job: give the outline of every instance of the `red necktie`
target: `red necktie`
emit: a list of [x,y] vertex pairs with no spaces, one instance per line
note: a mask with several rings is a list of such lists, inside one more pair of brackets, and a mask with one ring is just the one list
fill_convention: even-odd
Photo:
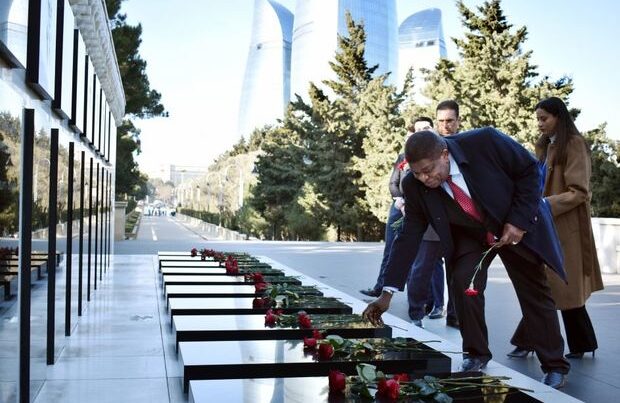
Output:
[[[465,191],[452,181],[451,176],[448,176],[446,181],[453,193],[454,199],[461,207],[465,212],[477,221],[482,223],[483,221],[482,217],[480,213],[477,209],[473,201],[465,192]],[[495,244],[495,238],[491,232],[487,232],[486,236],[486,240],[489,245]]]

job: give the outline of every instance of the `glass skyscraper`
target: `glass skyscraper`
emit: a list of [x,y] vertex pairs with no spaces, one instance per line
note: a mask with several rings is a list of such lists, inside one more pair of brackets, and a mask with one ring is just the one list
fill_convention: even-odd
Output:
[[347,31],[345,15],[348,10],[356,22],[363,21],[367,37],[365,56],[369,66],[378,65],[377,74],[388,72],[395,73],[398,62],[396,0],[337,0],[333,1],[315,0],[297,1],[293,34],[293,46],[291,70],[291,96],[296,93],[306,99],[310,81],[321,87],[322,80],[335,78],[335,74],[331,69],[328,62],[333,61],[337,47],[337,33],[346,37]]
[[252,34],[241,95],[239,117],[239,134],[247,139],[255,128],[276,123],[276,119],[282,118],[284,112],[289,100],[290,90],[291,42],[293,23],[293,14],[281,4],[271,0],[255,0]]
[[441,20],[441,10],[436,8],[431,8],[413,14],[403,21],[399,28],[399,49],[398,82],[401,87],[408,71],[412,66],[414,69],[414,89],[415,99],[419,101],[423,100],[420,91],[424,84],[424,81],[420,69],[424,68],[433,70],[440,58],[446,58],[447,55]]

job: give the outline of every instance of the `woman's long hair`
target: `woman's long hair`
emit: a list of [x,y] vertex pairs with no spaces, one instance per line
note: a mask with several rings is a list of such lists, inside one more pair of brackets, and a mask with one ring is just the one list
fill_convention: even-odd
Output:
[[[555,136],[554,143],[557,149],[554,161],[549,162],[555,165],[565,165],[567,157],[567,146],[572,136],[582,136],[576,127],[572,118],[565,104],[560,98],[554,97],[550,97],[541,101],[535,106],[535,110],[541,109],[557,118],[557,121],[554,134]],[[535,150],[537,158],[541,161],[545,161],[547,155],[547,149],[550,139],[547,135],[541,135],[535,145]]]

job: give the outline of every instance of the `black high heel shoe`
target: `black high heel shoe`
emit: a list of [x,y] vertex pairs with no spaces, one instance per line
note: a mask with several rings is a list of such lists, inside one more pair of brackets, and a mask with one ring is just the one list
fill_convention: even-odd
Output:
[[595,350],[591,350],[593,351],[579,352],[571,352],[565,355],[566,358],[571,359],[582,359],[585,353],[592,353],[592,356],[594,359],[595,355]]
[[526,358],[530,353],[534,354],[534,350],[525,348],[518,347],[514,347],[516,348],[507,354],[508,357],[515,358]]

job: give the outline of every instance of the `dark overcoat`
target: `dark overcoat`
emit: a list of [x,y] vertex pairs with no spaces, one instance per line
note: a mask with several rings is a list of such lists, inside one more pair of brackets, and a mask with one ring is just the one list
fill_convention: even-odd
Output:
[[[540,196],[537,162],[530,152],[508,136],[493,128],[488,127],[464,132],[445,138],[449,152],[458,165],[474,201],[483,212],[490,231],[499,238],[505,223],[510,223],[523,230],[527,231],[522,240],[522,244],[537,256],[561,278],[565,279],[561,248],[550,211]],[[385,285],[403,289],[408,273],[428,224],[432,226],[440,237],[443,255],[449,264],[454,257],[454,244],[451,232],[441,187],[429,188],[409,174],[403,181],[403,191],[406,202],[402,231],[394,241],[386,269]]]

